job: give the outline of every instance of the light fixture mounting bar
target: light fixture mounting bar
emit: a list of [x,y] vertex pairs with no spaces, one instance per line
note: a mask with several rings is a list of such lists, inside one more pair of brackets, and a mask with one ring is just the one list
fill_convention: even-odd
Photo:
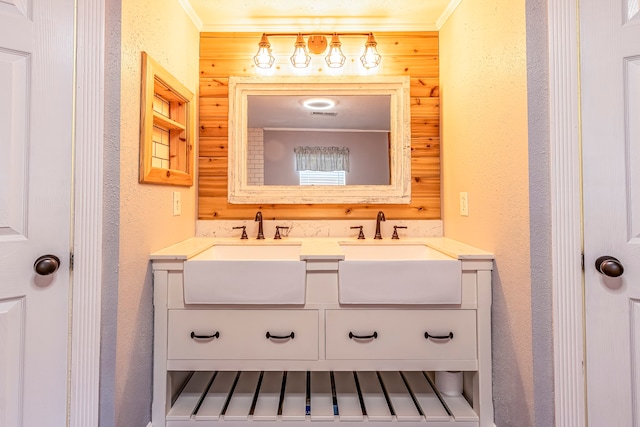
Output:
[[344,36],[370,36],[371,32],[362,33],[352,32],[340,33],[342,32],[325,32],[299,33],[263,33],[263,36],[270,37],[296,37],[299,35],[305,37],[317,35],[331,36],[335,34],[341,37]]
[[[303,32],[296,33],[263,33],[259,45],[258,53],[253,57],[256,66],[263,69],[270,68],[275,63],[275,58],[272,53],[268,37],[296,37],[293,54],[290,58],[291,64],[296,68],[305,68],[310,64],[311,58],[309,51],[316,55],[324,53],[329,44],[330,49],[325,61],[330,68],[341,68],[347,59],[342,52],[339,37],[367,37],[364,47],[364,52],[360,58],[362,64],[367,70],[376,67],[380,64],[381,58],[376,49],[377,44],[372,32]],[[326,36],[331,36],[331,43],[328,44]],[[309,37],[306,43],[303,37]]]

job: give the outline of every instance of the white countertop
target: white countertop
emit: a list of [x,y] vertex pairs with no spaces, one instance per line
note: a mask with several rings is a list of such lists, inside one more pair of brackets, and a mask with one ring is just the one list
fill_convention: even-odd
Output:
[[155,252],[150,255],[150,260],[186,260],[217,244],[249,245],[258,246],[287,245],[301,245],[300,255],[302,260],[344,260],[344,253],[340,246],[340,242],[349,242],[353,244],[384,245],[394,245],[423,244],[456,259],[463,260],[494,260],[493,254],[445,237],[402,238],[398,240],[393,240],[389,238],[381,240],[368,239],[364,240],[358,240],[352,237],[338,238],[305,237],[299,238],[287,237],[280,240],[268,239],[260,240],[254,239],[242,240],[238,238],[228,238],[194,237]]

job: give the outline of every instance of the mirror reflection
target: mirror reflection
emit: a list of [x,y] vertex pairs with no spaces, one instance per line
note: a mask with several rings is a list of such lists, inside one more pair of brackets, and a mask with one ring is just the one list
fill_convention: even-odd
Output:
[[310,185],[389,185],[391,181],[390,155],[391,143],[391,95],[386,94],[360,95],[337,95],[333,93],[304,94],[247,95],[247,185],[287,186]]
[[[410,81],[408,76],[370,76],[364,81],[359,77],[245,77],[229,76],[228,198],[228,203],[235,204],[281,203],[286,204],[337,204],[341,203],[370,204],[410,203],[411,189]],[[322,182],[319,178],[339,181]],[[305,101],[312,108],[304,108]]]

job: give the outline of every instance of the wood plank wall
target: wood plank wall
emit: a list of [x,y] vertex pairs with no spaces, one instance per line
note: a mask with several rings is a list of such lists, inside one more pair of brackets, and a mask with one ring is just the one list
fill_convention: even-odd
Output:
[[[378,210],[383,210],[388,218],[401,219],[441,219],[439,61],[437,32],[402,32],[398,33],[374,33],[382,59],[380,66],[373,72],[379,75],[409,75],[411,83],[411,102],[412,196],[410,205],[345,205],[309,204],[305,205],[281,204],[232,205],[227,202],[228,76],[254,76],[259,74],[253,62],[261,33],[202,33],[200,43],[200,65],[198,179],[198,219],[251,219],[257,210],[261,210],[265,219],[373,219]],[[277,61],[272,72],[277,76],[292,75],[291,67],[287,64],[295,39],[284,37],[272,38],[270,40]],[[357,63],[365,38],[341,37],[347,61],[342,75],[354,75],[358,70]],[[327,75],[321,55],[314,58],[307,75]]]

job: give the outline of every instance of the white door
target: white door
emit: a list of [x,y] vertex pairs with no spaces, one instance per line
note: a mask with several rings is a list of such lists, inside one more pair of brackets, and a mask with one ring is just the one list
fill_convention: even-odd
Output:
[[[67,360],[70,283],[71,169],[72,132],[74,5],[73,0],[0,0],[0,427],[62,427],[66,425],[67,411]],[[46,276],[35,274],[34,263],[39,256],[49,254],[60,258],[60,266],[55,273]],[[45,270],[56,265],[49,259],[39,266]]]
[[[590,426],[640,426],[640,8],[638,0],[580,0],[581,76],[581,106],[582,112],[585,254],[586,366],[588,421]],[[596,261],[602,256],[609,256],[619,260],[599,259],[604,275],[596,270]],[[620,277],[611,277],[621,272],[620,265],[625,270]]]

